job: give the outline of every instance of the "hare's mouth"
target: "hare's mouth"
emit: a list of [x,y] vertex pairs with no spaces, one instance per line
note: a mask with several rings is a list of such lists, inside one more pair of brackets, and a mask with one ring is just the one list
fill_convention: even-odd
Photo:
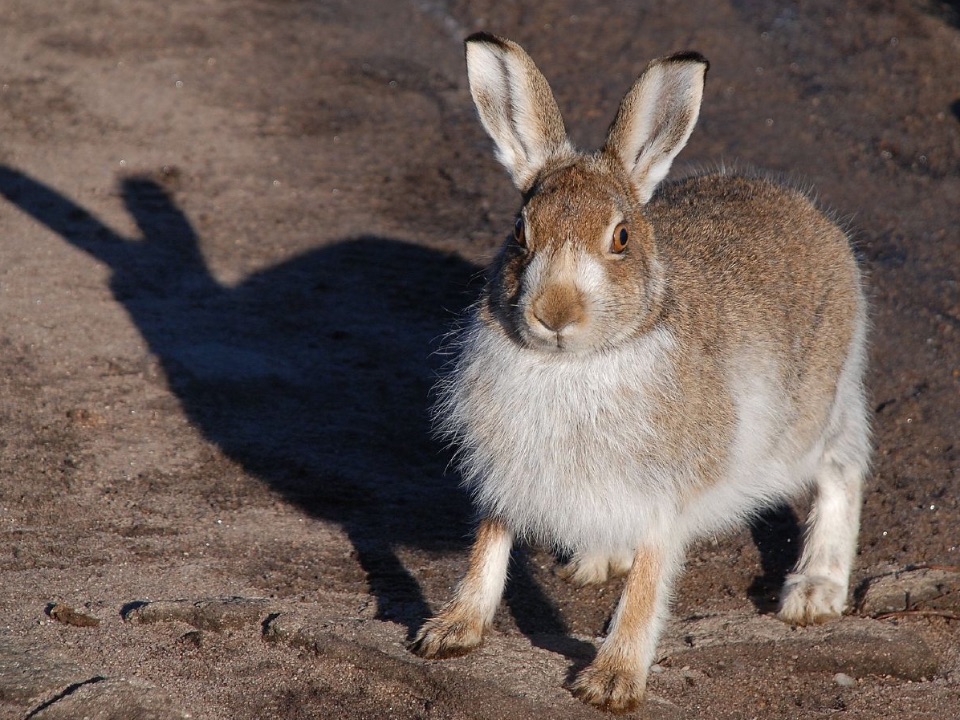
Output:
[[585,328],[568,328],[560,330],[551,330],[541,326],[537,327],[527,323],[522,323],[521,336],[523,343],[528,349],[537,351],[547,354],[578,354],[588,351],[591,346]]
[[555,354],[566,352],[570,352],[570,344],[568,340],[566,343],[561,335],[557,334],[551,341],[539,340],[531,344],[532,348],[546,353]]

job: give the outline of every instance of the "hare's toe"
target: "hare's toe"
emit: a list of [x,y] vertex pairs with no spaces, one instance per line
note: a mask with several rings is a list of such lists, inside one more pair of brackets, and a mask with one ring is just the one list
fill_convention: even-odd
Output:
[[426,622],[409,646],[410,651],[426,659],[442,659],[464,655],[482,643],[483,623],[467,618],[443,613]]
[[630,712],[638,708],[644,698],[645,678],[634,673],[627,672],[622,668],[592,665],[581,672],[570,688],[574,695],[583,702],[617,714]]
[[785,622],[798,625],[806,625],[822,623],[839,617],[843,611],[846,603],[847,587],[825,576],[811,576],[800,574],[790,574],[782,589],[778,617]]
[[605,583],[609,578],[625,575],[631,567],[632,559],[628,553],[609,555],[575,555],[572,559],[557,570],[558,576],[578,586]]

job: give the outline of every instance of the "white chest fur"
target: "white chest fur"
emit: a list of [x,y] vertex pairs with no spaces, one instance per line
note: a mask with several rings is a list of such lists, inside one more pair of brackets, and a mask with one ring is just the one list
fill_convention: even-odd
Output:
[[676,473],[669,458],[658,452],[657,429],[651,421],[660,402],[673,386],[670,356],[676,342],[667,330],[656,330],[627,347],[586,354],[549,354],[523,349],[477,322],[464,335],[461,359],[443,384],[437,414],[439,428],[459,444],[458,461],[464,481],[483,512],[503,519],[517,534],[571,551],[613,551],[635,547],[647,533],[662,532],[677,491],[672,486]]

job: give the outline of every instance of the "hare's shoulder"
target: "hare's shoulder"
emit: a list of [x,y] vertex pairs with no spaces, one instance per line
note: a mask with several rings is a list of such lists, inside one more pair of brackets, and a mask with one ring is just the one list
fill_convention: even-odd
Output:
[[668,184],[649,202],[647,214],[654,228],[658,253],[667,268],[671,288],[688,332],[705,336],[729,332],[740,338],[760,338],[767,343],[777,337],[785,353],[795,338],[800,338],[820,327],[816,334],[837,335],[835,345],[844,346],[862,306],[860,274],[847,235],[801,190],[761,177],[716,174],[689,178]]
[[834,279],[840,274],[855,282],[855,263],[847,235],[816,203],[803,189],[761,176],[715,173],[690,177],[665,184],[647,206],[646,213],[654,228],[659,253],[678,270],[685,265],[720,282],[727,278],[740,284],[754,274],[761,285],[779,276],[802,274]]

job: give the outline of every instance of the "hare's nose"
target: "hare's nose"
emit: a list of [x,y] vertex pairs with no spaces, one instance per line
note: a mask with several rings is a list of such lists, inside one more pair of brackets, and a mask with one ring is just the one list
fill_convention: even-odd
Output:
[[572,288],[557,288],[549,290],[536,299],[531,307],[531,313],[535,321],[552,333],[559,333],[570,327],[582,323],[585,318],[585,312],[579,292]]

